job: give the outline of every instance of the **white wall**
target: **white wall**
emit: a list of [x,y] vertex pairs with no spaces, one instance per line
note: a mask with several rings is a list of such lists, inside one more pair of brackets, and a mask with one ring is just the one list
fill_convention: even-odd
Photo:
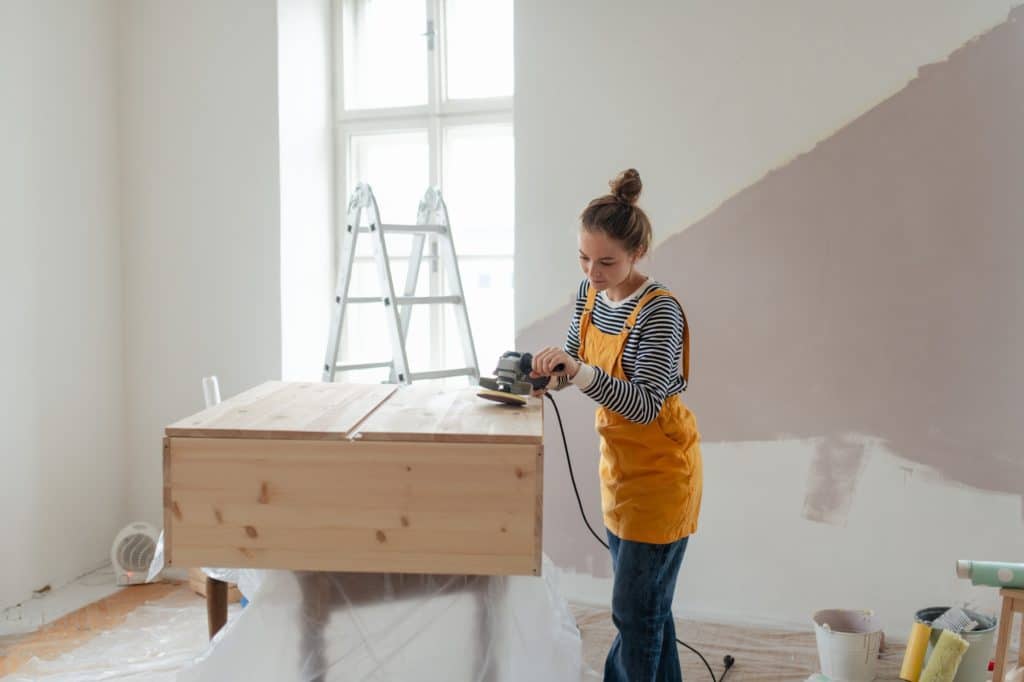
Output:
[[6,520],[0,543],[18,558],[0,571],[0,605],[15,603],[48,582],[56,586],[103,563],[116,529],[132,518],[161,524],[161,439],[163,426],[202,407],[201,376],[217,374],[225,397],[282,374],[282,357],[287,357],[289,378],[318,378],[329,310],[332,155],[330,103],[330,4],[328,0],[181,2],[169,0],[101,0],[71,3],[56,0],[0,4],[0,140],[0,212],[3,300],[11,332],[0,335],[5,381],[0,407],[3,438],[0,513]]
[[127,510],[127,477],[124,435],[121,251],[118,221],[118,182],[115,93],[115,7],[109,0],[6,0],[0,4],[0,307],[3,311],[0,354],[0,542],[0,606],[17,603],[45,585],[57,586],[102,564]]
[[281,374],[280,233],[276,3],[271,0],[127,0],[120,5],[120,97],[125,313],[125,359],[132,516],[161,523],[161,442],[163,426],[202,408],[201,376],[217,374],[224,398]]
[[281,205],[281,314],[282,375],[289,380],[320,380],[330,315],[333,284],[330,280],[332,257],[333,181],[333,129],[331,87],[331,0],[278,0],[278,59]]
[[643,204],[654,222],[656,243],[686,227],[773,168],[778,167],[906,85],[922,65],[942,59],[972,37],[1004,21],[1017,0],[981,0],[974,2],[917,0],[822,3],[811,0],[745,3],[652,1],[638,5],[607,0],[519,0],[515,7],[516,139],[516,330],[521,330],[566,301],[550,291],[571,293],[580,276],[574,265],[576,219],[588,200],[607,190],[606,181],[625,166],[638,167],[645,184]]

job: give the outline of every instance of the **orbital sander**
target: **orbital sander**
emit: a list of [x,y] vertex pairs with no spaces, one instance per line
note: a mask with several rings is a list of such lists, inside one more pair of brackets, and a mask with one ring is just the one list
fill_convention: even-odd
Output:
[[[550,376],[531,377],[532,365],[532,354],[509,351],[502,355],[492,377],[481,377],[479,381],[481,388],[477,395],[482,398],[513,406],[524,406],[527,402],[527,397],[532,391],[541,389],[548,385]],[[564,364],[559,364],[554,369],[556,373],[564,371]]]

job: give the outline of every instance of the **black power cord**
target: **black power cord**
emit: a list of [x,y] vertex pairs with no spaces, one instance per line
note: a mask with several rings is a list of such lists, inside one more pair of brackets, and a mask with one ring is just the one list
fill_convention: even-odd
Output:
[[[567,460],[568,470],[581,515],[585,524],[590,532],[599,543],[607,549],[608,545],[594,530],[591,526],[584,510],[581,499],[575,479],[561,416],[556,402],[550,393],[544,393],[545,397],[550,401],[555,411]],[[730,655],[726,655],[723,660],[725,668],[721,676],[717,679],[709,663],[699,651],[677,638],[676,642],[697,655],[705,665],[713,682],[721,682],[735,663],[735,659]]]

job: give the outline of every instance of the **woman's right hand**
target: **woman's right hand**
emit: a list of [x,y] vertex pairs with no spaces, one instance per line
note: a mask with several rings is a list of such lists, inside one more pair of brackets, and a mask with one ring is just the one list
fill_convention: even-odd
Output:
[[545,347],[533,355],[531,377],[567,375],[572,378],[578,370],[580,364],[561,348],[555,347]]

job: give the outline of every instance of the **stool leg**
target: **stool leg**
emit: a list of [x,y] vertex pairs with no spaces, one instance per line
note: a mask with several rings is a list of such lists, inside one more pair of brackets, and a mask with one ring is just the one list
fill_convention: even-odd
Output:
[[1013,608],[1013,599],[1008,596],[1004,596],[1002,602],[1002,607],[999,622],[999,629],[996,652],[994,671],[992,682],[1003,682],[1006,658],[1012,629],[1014,613]]
[[227,617],[228,586],[226,582],[206,576],[206,594],[209,636],[211,640],[226,623]]
[[1020,612],[1022,617],[1020,627],[1020,637],[1018,655],[1018,664],[1020,667],[1024,667],[1024,603],[1017,601],[1013,610]]

